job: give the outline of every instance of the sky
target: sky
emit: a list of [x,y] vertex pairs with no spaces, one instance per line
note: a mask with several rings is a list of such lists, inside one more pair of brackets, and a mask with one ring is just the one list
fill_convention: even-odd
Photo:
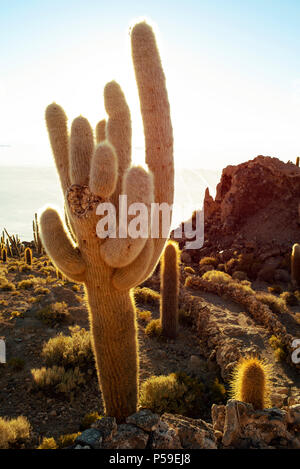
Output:
[[300,0],[187,0],[183,1],[145,0],[109,1],[79,0],[18,0],[0,1],[0,165],[53,165],[44,118],[44,109],[54,100],[66,110],[70,124],[75,117],[81,114],[88,118],[93,126],[104,117],[103,90],[105,84],[113,79],[119,82],[125,93],[132,115],[133,131],[134,163],[141,163],[143,159],[143,133],[138,97],[130,53],[129,27],[135,19],[146,18],[154,25],[167,82],[174,133],[176,167],[221,169],[229,164],[237,164],[261,154],[294,161],[300,153],[300,30],[299,26]]

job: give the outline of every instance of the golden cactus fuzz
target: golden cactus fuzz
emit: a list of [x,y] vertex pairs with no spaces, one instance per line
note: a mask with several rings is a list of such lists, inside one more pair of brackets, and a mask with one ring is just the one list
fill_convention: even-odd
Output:
[[169,241],[164,251],[161,262],[161,318],[162,332],[164,336],[173,339],[177,338],[178,330],[178,306],[179,284],[179,273],[180,253],[179,248],[177,243],[173,241]]
[[231,398],[247,403],[252,404],[255,410],[261,410],[270,406],[270,385],[271,367],[266,362],[255,357],[243,358],[236,366],[230,386],[231,388]]
[[147,171],[141,167],[131,167],[131,122],[130,111],[121,88],[116,82],[107,83],[104,90],[104,103],[108,118],[97,125],[95,139],[89,122],[81,116],[74,120],[68,136],[67,117],[62,108],[54,103],[48,106],[46,113],[46,122],[53,153],[65,198],[65,210],[72,237],[72,240],[57,211],[48,207],[41,216],[40,221],[43,246],[57,269],[67,278],[84,283],[87,295],[93,348],[106,415],[113,416],[120,422],[137,410],[138,396],[138,351],[136,317],[133,289],[149,277],[159,261],[167,236],[160,232],[158,238],[110,237],[101,237],[96,229],[99,219],[96,215],[96,210],[102,200],[110,202],[119,214],[119,194],[126,194],[129,204],[136,202],[142,203],[148,207],[152,202],[172,205],[174,192],[173,135],[165,79],[154,34],[150,26],[145,21],[135,25],[131,31],[132,56],[141,107],[145,138]]

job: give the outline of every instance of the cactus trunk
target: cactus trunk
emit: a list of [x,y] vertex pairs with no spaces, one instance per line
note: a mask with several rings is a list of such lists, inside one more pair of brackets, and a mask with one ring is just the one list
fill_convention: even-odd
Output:
[[106,415],[114,416],[119,422],[136,411],[138,395],[138,365],[135,306],[129,291],[120,292],[112,290],[109,279],[104,281],[102,272],[101,278],[95,273],[89,272],[90,279],[86,284],[90,313],[90,318],[92,337],[92,342],[95,356],[99,382],[104,402]]

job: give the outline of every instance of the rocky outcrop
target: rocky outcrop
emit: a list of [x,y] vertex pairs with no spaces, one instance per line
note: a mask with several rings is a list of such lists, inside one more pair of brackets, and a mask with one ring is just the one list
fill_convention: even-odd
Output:
[[179,415],[167,414],[160,416],[153,414],[150,410],[144,409],[127,418],[126,423],[117,426],[115,419],[106,416],[93,424],[93,428],[84,431],[76,440],[72,448],[82,449],[180,449],[263,448],[273,449],[278,448],[287,448],[300,449],[300,404],[287,407],[283,409],[273,408],[260,411],[255,411],[251,405],[235,400],[229,400],[226,405],[213,405],[211,413],[212,417],[212,424],[199,419],[193,419]]
[[[290,251],[293,244],[299,241],[299,221],[298,208],[300,200],[300,168],[292,163],[285,163],[276,158],[258,156],[252,160],[235,166],[228,166],[223,170],[220,182],[217,187],[215,200],[206,189],[203,206],[205,223],[204,232],[205,243],[201,249],[187,251],[192,262],[197,262],[203,257],[225,250],[231,249],[246,252],[253,252],[256,257],[273,250],[279,251],[279,256],[283,256]],[[266,276],[273,281],[276,267],[270,267],[267,272],[262,271],[260,276]],[[178,241],[183,252],[187,240],[183,237]],[[195,211],[191,221],[194,230],[196,226],[195,221],[196,215]],[[281,275],[280,271],[276,276]]]
[[97,421],[93,424],[93,428],[86,430],[77,438],[73,447],[76,449],[84,449],[88,448],[99,449],[101,448],[108,449],[182,449],[186,448],[193,449],[217,449],[213,428],[211,424],[199,419],[191,419],[180,415],[164,414],[161,417],[147,409],[143,409],[138,412],[130,416],[126,419],[126,423],[117,425],[115,419],[109,417],[105,417]]

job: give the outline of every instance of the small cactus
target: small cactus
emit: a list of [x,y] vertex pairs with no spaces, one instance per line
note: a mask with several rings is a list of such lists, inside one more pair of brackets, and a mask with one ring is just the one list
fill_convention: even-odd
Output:
[[30,248],[28,246],[25,250],[25,261],[27,265],[31,266],[32,264],[32,252]]
[[2,247],[1,252],[1,260],[5,263],[7,260],[7,251],[5,247]]
[[170,338],[175,339],[178,333],[178,305],[179,283],[179,270],[180,254],[178,244],[173,241],[169,241],[162,256],[161,267],[161,317],[162,331],[164,336]]
[[296,287],[300,285],[300,245],[298,244],[294,244],[292,249],[291,260],[291,275],[292,285]]
[[255,357],[243,358],[237,365],[233,373],[233,378],[231,384],[231,397],[234,399],[251,404],[252,404],[255,410],[261,410],[269,406],[270,382],[269,378],[270,374],[270,369],[269,365]]
[[300,156],[296,157],[296,166],[299,167],[299,163],[300,157],[298,157]]

